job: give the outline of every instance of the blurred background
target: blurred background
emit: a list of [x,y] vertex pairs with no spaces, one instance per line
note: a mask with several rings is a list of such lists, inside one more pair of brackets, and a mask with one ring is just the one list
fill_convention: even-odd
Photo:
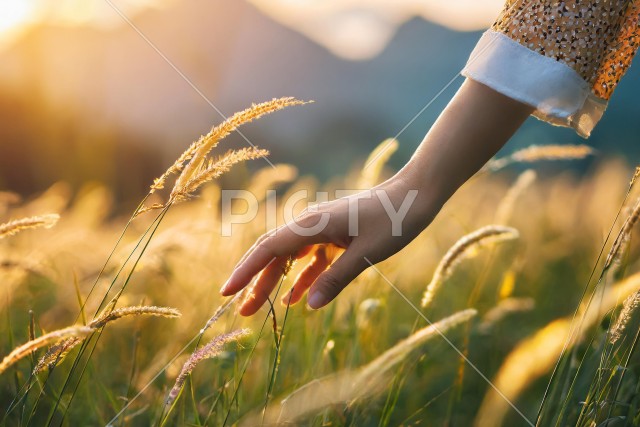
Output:
[[[139,200],[153,177],[159,175],[190,142],[223,119],[211,104],[226,116],[253,103],[285,95],[315,100],[314,104],[281,112],[242,130],[256,145],[271,150],[273,163],[294,163],[303,175],[312,174],[323,180],[348,171],[384,139],[395,135],[460,71],[482,31],[489,26],[502,7],[502,0],[400,0],[391,2],[382,0],[134,0],[4,0],[0,6],[0,188],[28,195],[43,190],[61,179],[77,188],[87,181],[100,181],[112,188],[123,207]],[[617,89],[607,113],[587,143],[607,155],[624,155],[630,165],[640,161],[640,102],[640,68],[633,66]],[[391,163],[397,167],[406,161],[462,80],[460,76],[399,136],[400,150]],[[505,149],[511,151],[533,143],[582,143],[571,130],[551,127],[531,118]],[[223,144],[230,148],[245,144],[239,136],[234,135]]]

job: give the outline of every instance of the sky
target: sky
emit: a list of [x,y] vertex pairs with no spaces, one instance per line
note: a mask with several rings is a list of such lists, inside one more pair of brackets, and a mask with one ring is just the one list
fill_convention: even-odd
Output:
[[[399,27],[412,18],[417,17],[457,30],[470,31],[486,28],[496,16],[503,4],[502,0],[461,0],[445,2],[436,0],[247,0],[257,8],[281,24],[295,30],[339,56],[350,59],[367,59],[380,53],[389,42]],[[147,9],[160,9],[167,6],[171,0],[61,0],[54,2],[43,0],[4,0],[0,10],[0,43],[9,44],[22,32],[35,25],[47,24],[64,25],[97,26],[125,25],[114,10],[119,9],[130,18]]]

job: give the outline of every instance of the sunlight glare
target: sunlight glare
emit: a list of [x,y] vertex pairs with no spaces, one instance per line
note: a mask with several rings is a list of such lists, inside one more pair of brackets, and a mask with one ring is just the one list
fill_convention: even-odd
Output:
[[33,1],[25,0],[4,0],[3,4],[0,8],[0,39],[6,34],[15,32],[19,30],[32,19],[33,15],[34,7]]

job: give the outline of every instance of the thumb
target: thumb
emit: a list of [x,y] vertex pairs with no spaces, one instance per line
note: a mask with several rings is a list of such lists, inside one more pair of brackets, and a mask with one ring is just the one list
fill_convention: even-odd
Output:
[[350,247],[326,270],[318,276],[309,291],[307,303],[313,309],[318,309],[326,305],[330,302],[353,280],[368,266],[362,254]]

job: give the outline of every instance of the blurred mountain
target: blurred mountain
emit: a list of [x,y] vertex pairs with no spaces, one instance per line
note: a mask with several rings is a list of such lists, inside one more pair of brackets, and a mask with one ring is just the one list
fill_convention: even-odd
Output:
[[[314,104],[282,112],[243,129],[253,143],[271,150],[273,162],[293,162],[305,173],[315,173],[323,179],[346,171],[384,138],[396,135],[460,71],[479,36],[480,32],[457,32],[417,18],[405,22],[379,56],[361,62],[342,59],[293,30],[281,26],[246,2],[192,0],[172,3],[159,10],[147,10],[131,17],[135,29],[128,24],[106,27],[40,25],[33,28],[0,53],[0,186],[26,192],[41,189],[57,179],[65,179],[77,184],[94,178],[119,188],[121,197],[136,199],[153,176],[157,175],[192,141],[222,119],[203,96],[225,115],[271,97],[290,96],[315,100]],[[630,162],[636,163],[640,158],[637,139],[640,134],[640,103],[635,101],[640,93],[640,71],[636,65],[622,82],[605,117],[588,142],[602,151],[626,152]],[[401,151],[394,158],[396,166],[405,161],[463,79],[459,77],[400,135]],[[582,141],[570,131],[549,126],[530,119],[506,150],[533,143],[572,143]],[[231,136],[228,147],[243,145],[242,138]],[[153,48],[150,42],[187,78],[188,82]]]
[[336,56],[348,59],[359,60],[370,59],[380,54],[403,24],[414,18],[419,18],[459,31],[473,31],[489,27],[504,5],[504,0],[458,0],[449,2],[439,0],[348,0],[292,1],[288,0],[247,0],[265,14],[284,26],[295,30],[328,49]]

